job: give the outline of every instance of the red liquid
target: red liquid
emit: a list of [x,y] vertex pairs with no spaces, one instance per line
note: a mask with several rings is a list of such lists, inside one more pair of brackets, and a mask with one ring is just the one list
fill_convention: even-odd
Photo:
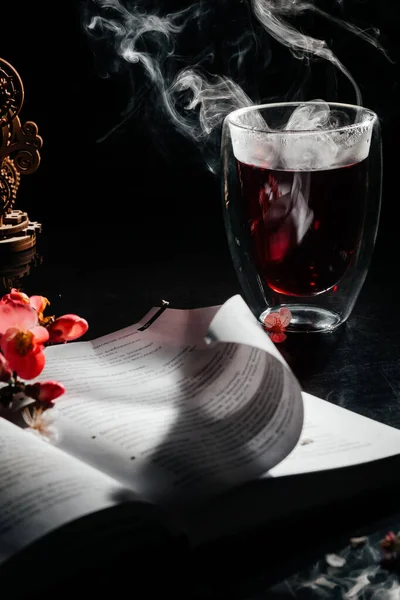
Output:
[[342,168],[320,171],[278,171],[251,166],[238,161],[238,165],[243,201],[250,230],[251,250],[260,275],[271,288],[280,293],[298,296],[315,295],[336,285],[345,273],[358,249],[360,242],[367,186],[367,159],[359,163]]

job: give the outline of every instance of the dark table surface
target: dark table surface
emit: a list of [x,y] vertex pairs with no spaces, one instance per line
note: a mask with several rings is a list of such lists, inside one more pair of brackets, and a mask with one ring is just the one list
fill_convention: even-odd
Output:
[[[126,227],[126,235],[105,234],[106,227],[99,223],[92,228],[74,224],[67,228],[52,220],[39,236],[33,258],[25,266],[15,267],[13,279],[9,275],[11,260],[2,259],[3,292],[12,284],[28,293],[45,295],[50,300],[54,314],[73,312],[87,318],[90,328],[84,339],[94,338],[136,322],[153,306],[165,298],[173,308],[191,308],[219,304],[240,291],[221,226],[217,236],[219,244],[189,245],[184,249],[168,245],[168,236],[149,252],[144,235],[139,244],[135,236],[135,228]],[[397,277],[397,255],[393,253],[393,236],[389,228],[382,228],[364,287],[348,322],[334,334],[293,335],[278,347],[298,378],[304,390],[366,416],[396,427],[400,427],[400,376],[399,345],[400,321],[397,316],[400,283]],[[397,516],[396,503],[371,498],[371,507],[359,511],[354,507],[337,522],[337,515],[327,523],[327,514],[311,515],[310,522],[300,524],[287,521],[282,535],[304,536],[293,546],[273,541],[271,558],[271,533],[257,532],[224,545],[224,540],[198,558],[205,580],[196,593],[201,597],[247,597],[251,594],[264,593],[269,586],[309,565],[330,548],[345,546],[350,533],[361,531],[377,535],[386,532],[391,518],[396,528]],[[215,567],[222,552],[232,563],[232,571],[229,575]],[[12,257],[15,263],[25,258],[23,254]],[[274,587],[269,594],[281,594],[282,590]]]

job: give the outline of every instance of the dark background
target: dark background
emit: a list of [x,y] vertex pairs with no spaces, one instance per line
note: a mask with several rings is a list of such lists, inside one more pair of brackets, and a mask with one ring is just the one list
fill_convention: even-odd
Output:
[[[84,10],[95,11],[95,4],[87,1],[70,0],[62,3],[35,2],[11,2],[2,7],[2,35],[0,39],[0,56],[13,64],[23,79],[26,95],[22,118],[36,121],[44,141],[41,166],[37,172],[22,181],[18,207],[28,210],[30,218],[42,222],[45,231],[58,232],[57,245],[79,246],[79,251],[113,261],[118,257],[135,262],[145,257],[153,261],[177,254],[226,252],[221,209],[219,178],[208,170],[198,148],[178,133],[162,115],[145,110],[155,91],[145,87],[140,66],[128,66],[110,78],[101,77],[112,56],[110,46],[93,43],[82,27]],[[291,22],[311,35],[326,39],[355,78],[362,92],[364,105],[378,112],[382,122],[385,160],[383,209],[380,238],[388,239],[398,229],[394,214],[398,203],[397,172],[400,113],[398,72],[400,11],[395,0],[347,0],[342,7],[335,2],[325,2],[323,8],[366,29],[376,27],[381,30],[380,40],[394,62],[389,61],[378,50],[317,16],[304,15]],[[257,100],[277,100],[298,97],[309,99],[317,97],[351,103],[355,101],[354,92],[346,81],[332,66],[320,61],[310,65],[297,59],[267,35],[261,35],[257,53],[250,49],[240,74],[245,89]],[[215,51],[214,72],[225,69],[226,40],[235,39],[249,22],[249,2],[214,0],[209,31],[202,32]],[[121,114],[132,97],[132,76],[138,101],[137,109],[127,122],[103,142],[96,141],[121,120]],[[162,14],[190,4],[168,0],[148,3]],[[187,36],[187,57],[196,44],[195,37]]]
[[[170,300],[172,306],[187,307],[221,303],[239,290],[228,252],[223,225],[219,177],[209,172],[200,149],[184,138],[154,108],[158,101],[137,67],[122,69],[111,78],[100,77],[109,64],[108,46],[94,45],[82,27],[83,10],[94,10],[89,1],[33,2],[26,0],[1,5],[0,56],[14,65],[24,81],[26,99],[21,118],[35,121],[44,140],[41,165],[36,173],[22,180],[17,207],[28,211],[30,218],[44,224],[38,247],[43,259],[22,282],[24,292],[48,296],[55,314],[74,312],[89,320],[91,338],[133,323],[162,298]],[[398,0],[346,0],[342,3],[320,0],[321,7],[366,29],[372,26],[381,29],[380,41],[393,61],[387,60],[377,49],[314,15],[304,14],[292,23],[311,35],[326,39],[357,81],[363,96],[363,104],[379,113],[383,131],[384,187],[381,221],[377,245],[368,278],[347,327],[340,331],[339,340],[329,337],[328,343],[289,339],[280,348],[306,391],[399,428],[400,368],[398,302],[400,283],[398,279],[398,174],[400,119],[399,85],[400,19]],[[321,98],[354,103],[354,90],[331,65],[296,60],[289,52],[258,29],[261,41],[249,51],[240,70],[240,83],[255,101]],[[199,39],[194,35],[186,38],[188,57],[203,43],[215,46],[214,72],[225,70],[228,41],[237,40],[243,24],[248,24],[249,0],[203,0],[201,4],[211,9],[209,28],[203,28]],[[132,77],[138,101],[137,110],[123,126],[99,144],[98,139],[120,121],[122,113],[132,97]],[[164,14],[189,4],[178,0],[149,2]],[[256,544],[242,544],[238,561],[250,548],[249,565],[258,555]],[[335,519],[333,515],[330,530],[319,531],[325,538],[335,533]],[[367,521],[373,516],[358,509],[360,519]],[[310,548],[316,540],[307,532]]]

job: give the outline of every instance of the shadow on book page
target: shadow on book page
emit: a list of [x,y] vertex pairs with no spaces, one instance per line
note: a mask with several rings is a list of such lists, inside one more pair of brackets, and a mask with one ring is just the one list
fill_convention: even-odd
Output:
[[92,341],[51,347],[43,377],[62,379],[67,391],[58,403],[62,448],[131,487],[145,498],[164,504],[201,502],[222,490],[261,475],[279,463],[296,445],[303,427],[303,405],[300,386],[285,362],[240,296],[234,296],[221,307],[189,310],[166,309],[151,326],[143,331],[134,326]]

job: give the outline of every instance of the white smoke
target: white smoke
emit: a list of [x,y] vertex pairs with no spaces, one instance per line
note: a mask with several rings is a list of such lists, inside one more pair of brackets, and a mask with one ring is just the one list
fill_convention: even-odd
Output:
[[290,577],[285,583],[288,592],[285,597],[280,594],[280,600],[296,597],[302,600],[400,600],[400,587],[396,563],[392,567],[385,564],[384,555],[380,546],[380,539],[384,537],[385,532],[379,532],[365,538],[364,542],[352,544],[338,550],[336,554],[323,557],[309,568]]
[[[185,9],[162,16],[155,11],[149,11],[139,2],[123,3],[119,0],[93,0],[90,10],[86,10],[85,23],[86,30],[92,37],[112,45],[113,51],[113,70],[117,70],[122,63],[141,66],[158,107],[163,110],[168,120],[178,131],[201,147],[210,143],[212,136],[216,135],[210,156],[204,156],[211,170],[215,171],[218,164],[218,153],[215,148],[219,140],[219,128],[227,114],[239,108],[253,105],[253,101],[232,74],[239,73],[246,53],[259,51],[257,34],[254,28],[244,24],[244,29],[236,42],[236,49],[224,39],[224,30],[219,31],[220,43],[230,52],[228,73],[211,73],[203,66],[211,63],[216,54],[212,44],[198,51],[197,55],[187,58],[180,51],[181,38],[188,34],[191,44],[204,27],[212,27],[213,11],[217,6],[216,0],[211,0],[210,4],[203,0]],[[323,59],[334,65],[352,83],[356,102],[361,104],[361,95],[355,80],[323,40],[316,39],[301,32],[289,23],[288,19],[311,11],[352,32],[365,42],[372,44],[383,51],[377,40],[378,32],[368,33],[353,25],[327,14],[311,2],[300,0],[248,0],[251,15],[261,26],[263,31],[289,49],[295,58],[310,61],[314,58]],[[225,27],[230,23],[229,2],[220,4],[226,8]],[[133,98],[126,116],[137,107]],[[243,43],[243,36],[250,41],[247,49]]]
[[343,167],[360,162],[366,158],[369,153],[373,129],[376,119],[374,113],[361,107],[354,110],[354,116],[350,115],[339,105],[332,105],[321,100],[302,103],[295,108],[289,102],[287,109],[292,111],[283,123],[275,123],[271,127],[265,119],[263,127],[258,127],[254,120],[249,127],[249,115],[255,114],[258,121],[262,115],[262,107],[250,107],[233,112],[228,119],[234,155],[240,162],[257,167],[279,170],[302,171],[325,170]]
[[380,49],[387,56],[384,49],[379,45],[377,38],[379,31],[374,29],[374,34],[370,34],[351,24],[330,15],[316,6],[311,2],[305,2],[301,0],[251,0],[255,15],[269,33],[273,37],[282,44],[288,47],[294,56],[299,59],[318,57],[326,60],[331,63],[348,78],[352,85],[355,93],[356,103],[361,105],[362,97],[356,81],[348,70],[329,48],[324,40],[317,39],[302,33],[286,22],[283,18],[294,16],[308,11],[313,12],[335,23],[339,26],[351,32],[366,42],[371,44]]

